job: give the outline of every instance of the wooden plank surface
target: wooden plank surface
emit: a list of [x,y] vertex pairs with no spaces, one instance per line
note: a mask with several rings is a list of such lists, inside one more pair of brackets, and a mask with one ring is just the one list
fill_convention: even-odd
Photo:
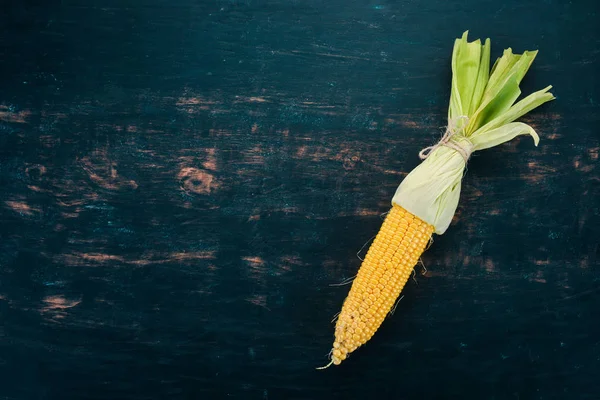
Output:
[[[189,0],[8,1],[0,15],[0,321],[0,399],[364,399],[597,399],[600,392],[600,346],[599,199],[600,107],[598,2],[588,1],[446,1]],[[339,309],[349,286],[332,286],[354,275],[361,264],[355,253],[376,233],[400,179],[419,163],[417,151],[433,143],[444,128],[450,85],[450,57],[453,40],[468,28],[472,37],[491,37],[493,58],[505,48],[541,50],[522,87],[525,94],[551,84],[558,99],[524,117],[543,137],[538,148],[524,138],[472,156],[454,224],[422,257],[428,272],[418,269],[395,313],[369,343],[340,368],[313,370],[326,362],[333,335],[332,317]]]

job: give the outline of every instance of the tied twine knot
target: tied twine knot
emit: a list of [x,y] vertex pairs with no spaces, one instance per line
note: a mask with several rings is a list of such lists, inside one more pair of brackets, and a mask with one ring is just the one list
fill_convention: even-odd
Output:
[[464,145],[452,139],[462,128],[457,127],[458,121],[464,119],[468,120],[468,116],[458,116],[455,120],[449,121],[448,125],[440,141],[434,145],[429,146],[423,149],[419,153],[420,160],[426,160],[433,151],[442,146],[448,147],[458,152],[463,158],[466,164],[473,150],[468,141]]

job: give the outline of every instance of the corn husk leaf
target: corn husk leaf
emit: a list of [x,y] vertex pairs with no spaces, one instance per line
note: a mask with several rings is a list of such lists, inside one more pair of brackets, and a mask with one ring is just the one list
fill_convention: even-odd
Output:
[[466,32],[461,39],[456,41],[455,51],[453,51],[452,64],[453,80],[452,85],[453,89],[454,102],[450,103],[454,106],[449,109],[454,111],[450,117],[453,118],[468,112],[472,99],[477,80],[472,77],[478,75],[481,58],[481,40],[470,43],[466,41]]
[[474,146],[474,150],[481,150],[493,147],[509,141],[520,135],[528,135],[532,136],[535,145],[537,146],[539,142],[539,136],[532,127],[524,123],[518,122],[512,122],[495,129],[489,130],[481,130],[476,132],[470,136],[470,141]]
[[452,219],[459,201],[462,177],[465,165],[464,160],[457,152],[447,147],[440,147],[407,175],[397,189],[392,201],[400,205],[408,211],[434,226],[439,235],[447,229]]
[[[511,140],[520,135],[530,135],[537,147],[539,136],[532,127],[524,123],[514,121],[539,106],[554,99],[549,86],[516,102],[521,94],[519,86],[537,55],[538,51],[526,51],[521,54],[514,54],[510,48],[506,49],[489,71],[491,46],[489,38],[482,44],[480,39],[468,43],[468,31],[455,41],[452,56],[452,83],[448,114],[448,128],[451,134],[451,141],[459,145],[469,153],[491,148]],[[400,205],[423,220],[433,225],[437,234],[443,234],[449,226],[455,213],[459,200],[462,179],[465,171],[466,161],[461,153],[447,146],[440,146],[433,149],[425,160],[407,175],[396,190],[392,202]]]
[[489,69],[491,44],[489,37],[482,47],[481,59],[478,73],[477,78],[477,83],[474,88],[472,97],[472,101],[468,110],[468,115],[472,115],[481,102],[483,96],[489,80],[490,73]]
[[541,90],[533,93],[515,104],[507,111],[478,129],[479,130],[489,130],[497,128],[505,124],[512,122],[546,102],[553,100],[555,98],[552,94],[548,92],[553,86],[549,86]]
[[496,68],[491,74],[479,108],[472,113],[469,117],[469,124],[465,132],[467,135],[488,122],[502,115],[511,107],[521,94],[519,85],[537,54],[537,51],[529,52],[525,52],[521,55],[517,55],[513,54],[511,49],[506,49],[502,57],[496,62]]

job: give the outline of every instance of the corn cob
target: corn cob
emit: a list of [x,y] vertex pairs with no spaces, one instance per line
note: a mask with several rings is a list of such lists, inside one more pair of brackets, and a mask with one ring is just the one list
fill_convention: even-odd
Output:
[[337,322],[330,363],[326,367],[340,364],[349,354],[368,341],[378,329],[398,297],[433,233],[441,236],[449,227],[459,202],[461,183],[468,160],[473,152],[492,148],[522,135],[530,135],[537,147],[540,137],[532,127],[516,120],[535,108],[555,98],[549,91],[552,85],[535,92],[516,102],[521,93],[519,85],[537,54],[537,50],[514,54],[510,48],[506,49],[490,69],[490,40],[468,42],[468,31],[455,41],[452,57],[452,81],[447,130],[437,144],[425,148],[419,154],[422,162],[403,179],[392,199],[392,208],[370,248],[344,303]]
[[338,365],[352,352],[369,340],[379,328],[386,316],[391,310],[432,235],[434,228],[413,215],[397,204],[393,204],[383,223],[381,228],[369,249],[349,292],[337,320],[331,360],[333,364]]

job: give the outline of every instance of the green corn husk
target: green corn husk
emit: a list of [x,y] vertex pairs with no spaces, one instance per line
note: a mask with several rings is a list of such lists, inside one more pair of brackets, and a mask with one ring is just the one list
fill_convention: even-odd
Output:
[[[490,39],[467,42],[468,31],[455,41],[452,56],[452,84],[448,115],[448,126],[451,131],[450,143],[461,147],[467,154],[499,145],[521,135],[530,135],[537,147],[539,140],[539,136],[532,127],[524,123],[514,121],[542,104],[556,98],[549,92],[551,85],[516,102],[521,94],[519,85],[537,55],[537,51],[526,51],[521,54],[513,54],[511,48],[505,49],[502,56],[498,58],[490,70]],[[455,149],[447,146],[436,146],[429,154],[426,159],[406,176],[397,189],[392,201],[435,227],[435,233],[441,235],[447,230],[455,213],[460,196],[461,182],[467,164],[463,154]]]

